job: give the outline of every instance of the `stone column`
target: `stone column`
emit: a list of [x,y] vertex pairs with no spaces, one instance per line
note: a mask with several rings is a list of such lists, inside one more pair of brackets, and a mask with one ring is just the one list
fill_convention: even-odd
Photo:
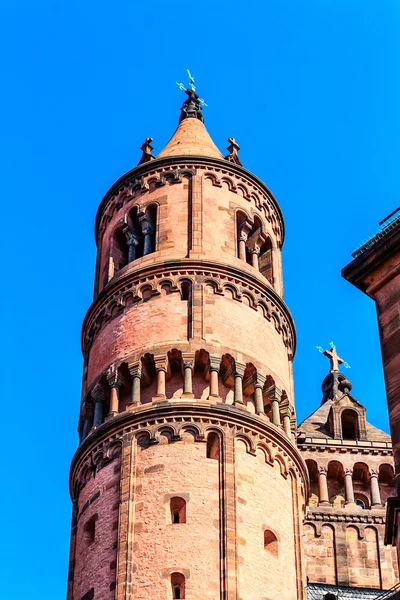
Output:
[[283,415],[283,428],[288,438],[290,439],[292,438],[291,425],[291,421],[290,421],[292,413],[292,409],[289,405],[285,410],[284,414]]
[[140,361],[136,362],[128,365],[129,371],[131,375],[132,379],[132,398],[129,406],[133,407],[141,404],[140,398],[141,386],[142,366]]
[[265,377],[257,373],[256,378],[254,394],[254,398],[256,407],[256,413],[259,415],[265,415],[264,407],[263,394],[263,389],[265,382]]
[[107,279],[108,283],[114,276],[115,272],[115,266],[113,257],[109,257],[108,268]]
[[121,382],[118,378],[118,369],[113,364],[109,369],[107,373],[107,380],[109,384],[111,389],[110,402],[109,413],[107,417],[113,417],[117,415],[119,411],[119,389]]
[[330,505],[329,498],[328,488],[327,481],[327,469],[324,467],[319,467],[318,472],[318,478],[319,500],[319,505]]
[[234,405],[243,405],[243,380],[245,369],[245,365],[235,361],[234,370]]
[[208,367],[210,374],[210,390],[209,397],[218,398],[219,396],[218,376],[220,367],[221,358],[219,356],[215,356],[209,355],[209,363]]
[[371,474],[371,478],[370,482],[371,488],[371,507],[374,508],[380,508],[382,505],[379,487],[378,476],[378,471],[372,469]]
[[194,359],[193,355],[187,356],[189,355],[182,355],[183,365],[183,377],[184,375],[183,392],[182,397],[190,398],[194,398],[192,383],[193,381]]
[[103,389],[101,385],[97,384],[92,391],[92,397],[94,401],[95,406],[94,413],[93,427],[97,427],[102,424],[103,420],[103,403],[105,398]]
[[272,423],[278,426],[281,424],[279,406],[281,401],[282,391],[274,385],[267,390],[267,395],[271,403]]
[[93,424],[93,410],[89,409],[86,405],[85,407],[84,420],[83,424],[82,435],[81,441],[85,441],[84,440],[87,436]]
[[256,245],[251,250],[250,248],[251,259],[251,263],[253,267],[257,270],[259,270],[259,263],[260,247]]
[[248,235],[251,230],[251,224],[247,221],[245,221],[245,222],[241,224],[239,231],[239,258],[244,261],[246,262],[246,244],[248,237]]
[[353,472],[352,469],[345,469],[345,494],[346,500],[345,505],[351,507],[355,506],[354,495],[352,477]]
[[139,217],[139,221],[141,226],[144,239],[143,256],[149,254],[153,251],[153,247],[152,240],[154,232],[154,228],[147,215],[144,214]]
[[136,259],[136,248],[139,242],[135,233],[133,229],[128,225],[126,225],[123,230],[127,241],[128,249],[128,264]]
[[166,378],[167,364],[167,360],[165,356],[158,356],[154,357],[157,376],[157,382],[156,399],[160,400],[166,398]]

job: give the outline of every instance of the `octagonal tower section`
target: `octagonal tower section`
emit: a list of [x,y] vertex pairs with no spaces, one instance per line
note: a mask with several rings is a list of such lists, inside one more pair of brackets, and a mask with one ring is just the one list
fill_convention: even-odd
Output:
[[172,138],[155,159],[147,138],[139,165],[116,182],[101,202],[96,221],[97,260],[94,301],[85,318],[82,334],[84,370],[79,428],[80,444],[71,467],[71,490],[74,506],[68,600],[174,598],[202,599],[267,598],[305,599],[305,578],[301,539],[302,518],[308,487],[307,470],[293,440],[296,424],[293,395],[292,364],[295,347],[295,333],[291,315],[283,300],[281,255],[285,227],[279,206],[267,187],[240,164],[237,145],[232,139],[225,159],[206,131],[197,95],[188,89],[179,125]]

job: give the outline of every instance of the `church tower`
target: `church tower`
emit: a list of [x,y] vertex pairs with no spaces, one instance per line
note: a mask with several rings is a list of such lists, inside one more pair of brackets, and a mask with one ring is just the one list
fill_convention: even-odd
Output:
[[151,138],[146,138],[138,166],[118,180],[101,201],[96,220],[97,259],[94,300],[82,325],[84,368],[79,428],[80,444],[72,462],[70,484],[73,505],[68,600],[136,600],[185,598],[189,600],[305,600],[305,569],[302,548],[302,523],[308,491],[307,467],[295,443],[296,424],[293,395],[292,362],[295,349],[295,332],[291,315],[283,300],[281,250],[284,238],[284,223],[278,203],[266,186],[241,165],[235,140],[230,138],[227,157],[222,155],[204,127],[201,102],[192,85],[182,108],[177,130],[157,157],[152,154]]

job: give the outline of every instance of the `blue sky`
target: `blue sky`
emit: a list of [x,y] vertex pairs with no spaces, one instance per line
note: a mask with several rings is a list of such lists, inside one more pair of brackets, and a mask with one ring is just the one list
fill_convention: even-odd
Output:
[[315,348],[334,340],[341,355],[350,363],[354,395],[367,407],[369,420],[387,431],[388,422],[374,303],[341,278],[340,269],[350,261],[350,253],[376,230],[377,223],[399,205],[399,110],[400,6],[397,0],[267,0],[244,2],[135,2],[19,1],[3,0],[0,10],[0,47],[3,69],[0,103],[3,139],[0,162],[3,221],[1,241],[2,387],[2,440],[4,453],[0,500],[3,518],[0,545],[0,575],[3,600],[57,600],[65,597],[71,510],[68,489],[69,462],[75,449],[81,375],[80,326],[92,298],[95,257],[93,230],[95,213],[102,196],[118,177],[137,164],[143,139],[151,135],[158,152],[175,129],[183,96],[174,82],[185,80],[187,67],[195,74],[198,91],[206,99],[205,120],[214,140],[223,152],[231,135],[240,142],[242,163],[268,184],[280,203],[287,224],[284,251],[285,298],[294,316],[299,336],[294,378],[299,421],[315,409],[321,400],[320,384],[327,371],[327,361]]

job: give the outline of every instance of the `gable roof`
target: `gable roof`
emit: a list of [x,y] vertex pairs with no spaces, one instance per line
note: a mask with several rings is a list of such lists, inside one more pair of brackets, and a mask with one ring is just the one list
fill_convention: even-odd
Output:
[[[297,431],[304,433],[307,437],[311,437],[315,439],[333,439],[326,425],[331,407],[336,400],[327,400],[324,404],[317,409],[301,423],[297,426]],[[387,442],[391,442],[391,438],[390,435],[369,423],[366,422],[367,441]],[[361,406],[359,402],[350,396],[349,397],[350,399],[359,406]]]

